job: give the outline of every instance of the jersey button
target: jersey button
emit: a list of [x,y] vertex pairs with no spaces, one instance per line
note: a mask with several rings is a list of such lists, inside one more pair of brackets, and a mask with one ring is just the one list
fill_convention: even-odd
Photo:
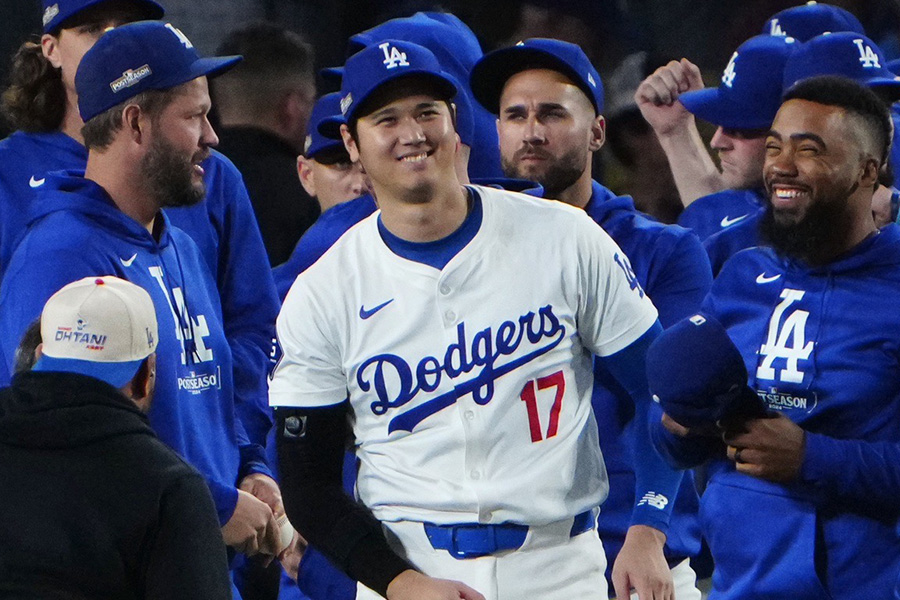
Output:
[[475,416],[475,415],[474,411],[470,410],[466,410],[464,414],[466,419],[470,421],[474,420]]
[[456,314],[453,310],[449,310],[445,313],[445,317],[448,322],[453,322],[456,318]]
[[440,293],[444,295],[448,295],[451,291],[451,289],[448,285],[444,284],[443,283],[440,287]]
[[474,480],[479,480],[481,477],[481,473],[477,470],[472,470],[470,474],[470,478]]

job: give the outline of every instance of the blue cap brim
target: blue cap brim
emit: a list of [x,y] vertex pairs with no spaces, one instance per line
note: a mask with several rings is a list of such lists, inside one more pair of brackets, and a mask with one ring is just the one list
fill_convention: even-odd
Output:
[[344,69],[342,65],[337,67],[332,67],[324,68],[319,71],[319,74],[323,82],[339,87],[343,77]]
[[722,97],[719,88],[706,88],[706,89],[687,92],[681,95],[679,99],[688,111],[698,117],[715,125],[726,128],[741,129],[768,129],[771,125],[778,107],[768,115],[759,105],[739,104]]
[[559,72],[565,75],[583,91],[591,102],[598,114],[602,111],[602,107],[596,105],[593,92],[583,85],[582,78],[569,64],[545,50],[523,46],[511,46],[486,55],[473,67],[470,77],[470,85],[474,98],[486,109],[494,115],[500,114],[499,104],[501,95],[506,83],[513,75],[524,70],[534,68],[545,68]]
[[127,362],[108,363],[71,359],[58,358],[42,355],[32,368],[33,371],[44,371],[76,373],[93,377],[104,381],[117,388],[121,388],[131,381],[145,359]]

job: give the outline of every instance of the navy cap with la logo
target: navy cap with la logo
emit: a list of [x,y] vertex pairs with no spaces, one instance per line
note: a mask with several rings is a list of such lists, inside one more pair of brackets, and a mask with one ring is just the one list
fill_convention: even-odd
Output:
[[[44,33],[50,33],[59,28],[65,27],[66,21],[80,14],[86,10],[104,4],[110,0],[43,0],[42,24]],[[144,19],[159,19],[165,14],[162,6],[151,0],[128,0],[125,4],[132,6],[140,10]]]
[[762,34],[792,37],[800,42],[806,42],[820,34],[827,32],[855,32],[861,34],[865,33],[862,24],[854,15],[844,9],[837,6],[810,1],[803,5],[789,8],[773,15],[766,23],[763,29]]
[[432,52],[420,45],[405,41],[388,39],[364,49],[349,58],[344,67],[342,82],[340,106],[344,119],[348,122],[361,116],[360,109],[373,93],[388,83],[398,79],[416,77],[429,82],[442,99],[452,99],[457,93],[457,84],[452,76],[443,71],[437,59]]
[[584,92],[594,107],[597,115],[602,113],[604,105],[604,94],[600,76],[582,49],[577,45],[559,40],[542,38],[531,38],[509,47],[500,49],[486,55],[471,69],[470,84],[475,98],[481,105],[494,114],[499,114],[500,98],[507,81],[518,72],[531,69],[550,69],[564,74]]
[[103,34],[81,60],[75,78],[79,110],[82,120],[86,122],[93,117],[147,90],[163,90],[175,87],[202,76],[214,76],[222,73],[241,60],[240,56],[201,58],[187,37],[171,24],[158,21],[140,21],[115,28]]
[[688,92],[681,95],[679,99],[689,112],[715,125],[732,129],[769,129],[781,104],[782,90],[782,79],[786,62],[798,45],[793,38],[759,35],[745,42],[734,52],[717,87]]
[[871,88],[887,90],[893,92],[895,97],[900,96],[900,80],[888,67],[884,54],[874,42],[864,35],[853,32],[839,32],[820,35],[801,45],[787,63],[784,74],[784,87],[785,91],[803,79],[823,75],[838,75],[852,79]]

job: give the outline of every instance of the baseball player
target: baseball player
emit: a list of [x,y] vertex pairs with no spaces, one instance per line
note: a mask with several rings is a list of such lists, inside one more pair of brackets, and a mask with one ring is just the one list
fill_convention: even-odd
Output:
[[[870,90],[846,78],[820,77],[803,81],[787,93],[767,139],[765,170],[767,206],[762,225],[769,248],[756,247],[739,253],[726,263],[704,304],[704,312],[719,320],[741,354],[750,386],[764,402],[770,414],[728,427],[715,437],[685,437],[684,423],[668,418],[668,429],[657,426],[659,449],[684,466],[709,458],[709,483],[701,499],[704,530],[716,565],[711,598],[751,600],[767,598],[824,599],[890,598],[900,569],[900,512],[897,501],[900,489],[900,323],[896,309],[870,299],[895,297],[900,289],[900,229],[894,224],[878,230],[871,212],[872,193],[891,139],[891,125],[887,109]],[[652,389],[666,405],[669,384]],[[672,381],[671,387],[696,387],[695,381]],[[690,369],[692,360],[685,356],[679,369]]]
[[85,172],[48,174],[31,224],[12,257],[0,290],[0,344],[6,356],[14,356],[13,346],[49,296],[67,282],[89,275],[114,275],[142,286],[153,298],[159,324],[158,385],[150,422],[158,436],[206,476],[227,544],[238,550],[275,554],[279,530],[273,511],[281,512],[280,494],[266,467],[261,448],[249,442],[235,413],[232,355],[225,336],[216,284],[196,244],[160,211],[161,206],[196,203],[203,199],[203,162],[217,139],[205,117],[210,105],[205,78],[233,65],[239,57],[200,58],[182,33],[166,22],[143,21],[111,29],[84,56],[76,78],[80,113],[86,122],[84,131],[89,153]]
[[[796,45],[791,37],[756,36],[745,42],[734,52],[717,87],[703,89],[698,69],[685,59],[658,69],[639,86],[635,96],[640,109],[657,134],[670,162],[685,208],[678,220],[680,225],[690,228],[703,240],[722,229],[740,222],[759,210],[762,205],[762,168],[765,135],[780,104],[782,76],[785,62]],[[696,130],[694,115],[718,126],[709,146],[718,154],[722,172],[716,169]]]
[[[3,94],[4,107],[18,130],[0,142],[0,266],[1,278],[30,218],[37,194],[46,181],[45,173],[62,170],[85,170],[88,153],[81,134],[83,123],[78,110],[74,77],[82,56],[107,28],[136,20],[163,16],[162,7],[150,0],[44,0],[42,44],[24,43],[17,55],[10,75],[11,87]],[[273,422],[266,401],[265,381],[274,323],[279,304],[267,264],[266,253],[240,173],[227,158],[213,150],[202,166],[206,194],[203,201],[195,206],[165,208],[172,223],[185,231],[199,247],[206,267],[217,282],[228,342],[234,358],[234,379],[236,408],[253,442],[262,445]],[[0,356],[0,386],[8,383],[12,355]]]
[[[643,359],[647,344],[659,331],[655,309],[632,276],[626,256],[581,210],[505,191],[459,184],[455,166],[458,143],[449,107],[457,86],[427,49],[408,42],[387,39],[347,60],[342,86],[343,138],[352,159],[360,161],[370,177],[381,210],[354,226],[296,280],[286,299],[276,327],[283,354],[270,383],[270,401],[278,410],[280,468],[290,517],[314,544],[362,584],[358,598],[606,598],[605,557],[593,523],[607,484],[590,404],[593,355],[599,355],[627,389],[646,387]],[[340,468],[350,417],[360,466],[356,493],[370,513],[347,498],[340,488]],[[334,273],[341,273],[342,285],[334,286]]]
[[[799,46],[788,59],[785,65],[783,79],[783,89],[788,90],[802,80],[819,75],[837,75],[849,78],[869,87],[885,98],[900,98],[900,82],[885,66],[885,57],[877,45],[864,35],[850,32],[840,32],[820,35]],[[751,214],[739,223],[708,238],[705,243],[715,273],[719,272],[725,261],[740,250],[761,244],[758,227],[765,211],[758,211]],[[876,220],[876,225],[880,227],[896,219],[899,193],[890,186],[891,180],[890,172],[883,169],[879,180],[880,184],[874,195],[873,210]],[[889,162],[886,156],[881,163]]]
[[[626,253],[637,281],[657,307],[664,328],[697,311],[712,282],[708,261],[697,237],[681,227],[659,225],[637,212],[630,197],[620,197],[591,179],[592,154],[604,143],[603,88],[599,74],[579,46],[553,39],[530,39],[486,55],[472,70],[471,85],[478,101],[496,115],[502,162],[508,176],[532,179],[542,184],[547,195],[582,209],[598,223]],[[690,473],[670,490],[655,488],[651,497],[646,489],[635,490],[633,460],[648,460],[633,450],[634,422],[629,424],[634,406],[631,397],[614,382],[599,360],[595,373],[594,408],[600,430],[599,437],[610,480],[610,496],[602,506],[598,526],[611,570],[607,575],[619,597],[626,597],[633,586],[641,598],[650,597],[653,581],[674,581],[677,598],[701,598],[687,558],[700,552],[696,491]],[[621,576],[631,571],[630,561],[648,570],[627,581]],[[662,551],[668,532],[671,543]],[[678,507],[670,526],[669,515]]]

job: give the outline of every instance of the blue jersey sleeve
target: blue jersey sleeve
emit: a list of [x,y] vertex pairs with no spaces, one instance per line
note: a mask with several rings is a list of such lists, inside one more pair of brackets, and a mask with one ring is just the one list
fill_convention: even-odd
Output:
[[663,328],[667,328],[684,318],[695,313],[712,286],[712,273],[707,255],[695,234],[682,235],[673,247],[667,261],[661,263],[662,267],[652,278],[646,289],[659,313],[659,320]]
[[646,372],[646,352],[652,342],[662,331],[662,327],[657,323],[641,337],[623,350],[602,359],[604,365],[635,401],[635,415],[627,434],[632,436],[633,460],[636,482],[636,501],[632,516],[631,525],[648,525],[666,533],[682,474],[669,466],[654,448],[650,441],[650,420],[654,403],[650,397]]
[[893,512],[897,511],[897,499],[900,495],[900,443],[836,439],[824,435],[807,432],[804,458],[800,475],[801,480],[819,490],[831,501],[841,499],[853,505],[868,506]]

